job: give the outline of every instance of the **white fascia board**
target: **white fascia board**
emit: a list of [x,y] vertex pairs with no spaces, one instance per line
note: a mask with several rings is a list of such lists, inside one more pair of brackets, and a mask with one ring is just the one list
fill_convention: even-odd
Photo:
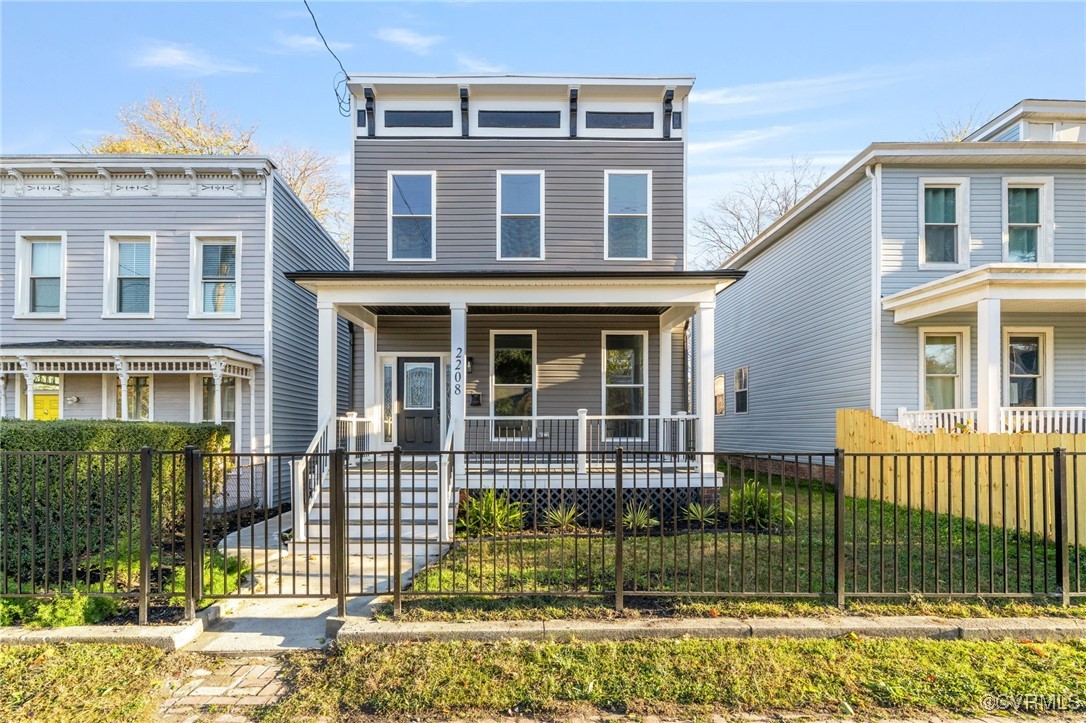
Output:
[[103,358],[112,359],[118,356],[128,359],[144,359],[205,360],[211,357],[220,357],[259,367],[263,362],[260,356],[254,355],[224,347],[157,349],[123,348],[115,347],[77,347],[69,348],[47,347],[20,347],[15,349],[7,348],[0,357],[7,359],[14,359],[20,357],[53,358]]
[[149,155],[127,154],[117,155],[104,154],[100,155],[8,155],[0,156],[0,167],[11,168],[21,171],[38,171],[52,173],[53,168],[74,172],[93,173],[98,168],[119,172],[125,171],[143,173],[146,168],[163,173],[179,173],[187,168],[196,171],[209,171],[228,172],[233,169],[241,171],[271,173],[276,167],[269,158],[262,156],[239,156]]
[[1042,116],[1046,118],[1061,119],[1081,118],[1086,116],[1086,100],[1057,100],[1027,99],[1021,101],[989,121],[964,138],[964,142],[973,142],[994,136],[1025,118]]

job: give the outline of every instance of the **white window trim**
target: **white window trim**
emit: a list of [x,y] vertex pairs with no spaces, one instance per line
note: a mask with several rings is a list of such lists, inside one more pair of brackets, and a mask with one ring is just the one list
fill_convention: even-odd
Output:
[[642,336],[643,342],[642,350],[644,358],[642,386],[644,391],[643,395],[642,416],[645,420],[642,426],[643,434],[639,437],[608,437],[606,433],[606,420],[602,421],[601,437],[610,442],[619,441],[644,441],[648,439],[649,428],[650,388],[649,382],[651,378],[649,347],[649,332],[645,330],[602,330],[601,338],[601,416],[607,418],[607,390],[609,386],[635,388],[637,385],[607,385],[607,336],[612,335],[632,336],[637,335]]
[[[66,310],[67,234],[63,231],[16,231],[16,291],[14,319],[66,319]],[[37,241],[48,242],[60,242],[61,249],[59,312],[30,312],[30,283],[31,261],[30,244]]]
[[[495,336],[515,334],[520,335],[530,335],[532,340],[532,419],[532,431],[530,436],[522,438],[498,438],[495,434],[495,425],[491,423],[491,441],[512,442],[534,442],[536,434],[536,419],[538,415],[538,368],[537,343],[537,330],[522,330],[490,329],[489,387],[489,415],[493,421],[499,418],[495,415]],[[516,385],[502,385],[506,386],[518,386]]]
[[[749,366],[742,366],[735,369],[732,374],[733,384],[733,413],[741,416],[749,414]],[[738,406],[735,404],[734,397],[740,391],[747,393],[746,411],[738,411]],[[737,384],[737,376],[740,371],[744,371],[746,385],[741,390]]]
[[[155,231],[106,231],[104,235],[104,270],[102,319],[153,319],[155,310],[155,285],[157,240]],[[117,311],[118,267],[118,258],[117,247],[120,242],[150,242],[149,290],[148,313],[122,313]]]
[[[213,375],[205,374],[191,374],[189,386],[190,396],[190,423],[212,423],[214,420],[202,420],[202,379],[212,379]],[[238,421],[239,413],[243,410],[239,409],[241,393],[241,378],[223,376],[222,382],[224,386],[228,379],[233,378],[235,386],[235,420],[224,420],[222,424],[233,426]],[[225,387],[223,391],[225,397]]]
[[[504,261],[540,261],[545,260],[545,172],[541,170],[498,170],[496,177],[496,259]],[[539,221],[540,225],[539,248],[539,255],[534,257],[503,257],[502,252],[502,184],[502,178],[507,175],[538,175],[540,180],[539,205]]]
[[1037,244],[1037,263],[1049,263],[1053,262],[1054,208],[1054,176],[1024,176],[1022,177],[1002,177],[1001,221],[1002,239],[1002,261],[1009,261],[1009,188],[1014,187],[1023,187],[1038,188],[1040,192],[1039,204],[1040,222]]
[[[653,254],[652,242],[653,238],[653,174],[651,170],[621,169],[605,169],[604,174],[604,216],[603,220],[604,254],[604,260],[614,260],[637,261],[652,260]],[[647,175],[647,223],[646,256],[640,257],[612,256],[609,249],[609,218],[610,214],[609,203],[609,183],[611,175]]]
[[[568,97],[557,100],[544,99],[536,100],[516,100],[501,98],[474,97],[471,101],[471,109],[469,113],[469,136],[474,137],[508,137],[539,138],[546,137],[569,138],[569,112]],[[558,111],[559,128],[504,128],[480,127],[479,122],[479,111],[548,112]]]
[[923,326],[918,328],[918,384],[917,411],[925,411],[926,379],[926,367],[925,336],[930,335],[959,335],[961,346],[958,353],[959,373],[959,385],[956,391],[955,408],[959,409],[970,408],[972,395],[971,378],[971,349],[970,326]]
[[[578,136],[586,138],[663,138],[663,105],[661,97],[653,99],[623,102],[582,100],[578,101]],[[648,129],[588,128],[587,117],[588,112],[619,113],[633,112],[642,113],[651,113],[653,117],[653,127]],[[674,131],[672,137],[679,137]],[[681,111],[681,106],[674,109]]]
[[[966,177],[933,176],[935,177],[919,177],[918,182],[918,264],[919,270],[961,270],[969,268],[969,259],[971,246],[970,229],[970,179]],[[956,263],[928,263],[926,257],[925,187],[940,188],[956,187],[956,200],[955,204],[957,231],[957,253],[958,259]]]
[[[432,262],[437,260],[436,248],[438,242],[436,230],[437,206],[436,171],[398,170],[388,170],[386,178],[386,185],[387,247],[387,261],[394,263],[409,263]],[[429,176],[431,180],[431,253],[429,257],[407,258],[395,258],[393,254],[393,176]]]
[[1010,372],[1009,341],[1011,336],[1041,336],[1040,350],[1043,357],[1039,366],[1042,377],[1040,388],[1041,397],[1038,406],[1054,406],[1054,326],[1003,326],[1002,331],[1002,399],[1004,405],[1010,406]]
[[155,421],[155,373],[135,374],[130,373],[128,377],[146,376],[148,380],[148,420],[123,420],[118,416],[117,407],[116,389],[118,382],[118,374],[102,374],[103,393],[102,398],[102,419],[110,419],[120,421]]
[[[188,318],[193,319],[240,319],[242,306],[242,276],[243,262],[242,233],[234,231],[209,231],[191,232],[190,237],[190,306]],[[202,266],[201,247],[205,244],[214,244],[224,239],[234,240],[235,248],[235,312],[205,312],[202,308],[203,296],[201,284],[202,280]]]
[[[727,404],[727,393],[726,374],[718,374],[714,376],[714,410],[715,416],[726,416]],[[721,410],[716,413],[716,403],[715,399],[717,395],[722,398]],[[716,382],[719,378],[721,384],[720,388],[721,390],[719,395],[716,392]]]

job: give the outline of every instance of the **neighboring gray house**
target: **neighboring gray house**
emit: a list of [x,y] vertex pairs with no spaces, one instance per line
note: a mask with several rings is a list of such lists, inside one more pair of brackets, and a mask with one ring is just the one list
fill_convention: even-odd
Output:
[[[62,418],[224,422],[234,426],[234,447],[240,451],[301,451],[309,441],[318,422],[312,370],[316,364],[317,315],[313,295],[288,281],[284,272],[301,268],[347,269],[347,257],[284,182],[272,162],[261,157],[103,156],[5,156],[0,162],[0,416],[43,419]],[[345,322],[334,330],[338,354],[349,360],[348,328]],[[337,406],[348,406],[346,393]]]
[[[743,274],[729,271],[687,272],[685,233],[686,109],[691,77],[562,77],[482,75],[476,76],[352,76],[354,211],[353,267],[336,273],[317,266],[289,277],[316,294],[321,326],[318,378],[323,435],[332,423],[342,369],[334,345],[336,320],[349,319],[357,329],[351,372],[355,406],[372,450],[402,446],[406,451],[508,449],[550,451],[614,448],[711,450],[712,443],[711,389],[687,390],[687,357],[711,378],[715,295]],[[685,354],[686,331],[693,324],[705,330],[698,347]]]
[[716,323],[716,449],[823,450],[834,447],[834,410],[841,408],[871,409],[881,417],[917,431],[970,425],[980,431],[1086,431],[1086,102],[1024,100],[959,143],[873,143],[726,263],[749,273],[745,281],[719,299]]

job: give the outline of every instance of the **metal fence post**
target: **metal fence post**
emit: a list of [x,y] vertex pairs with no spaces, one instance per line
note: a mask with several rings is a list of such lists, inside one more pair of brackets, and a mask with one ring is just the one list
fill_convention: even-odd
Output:
[[624,493],[623,448],[619,447],[615,449],[616,476],[615,481],[615,610],[621,613],[624,608],[624,598],[623,594],[624,584],[623,553],[623,499]]
[[844,450],[840,448],[834,448],[834,476],[835,496],[834,513],[835,517],[834,530],[835,582],[836,603],[840,608],[845,606],[845,557],[844,552],[845,528]]
[[140,500],[140,585],[138,621],[140,625],[148,625],[149,611],[149,591],[151,575],[151,553],[152,539],[151,530],[152,490],[152,451],[150,446],[143,446],[140,450],[141,489]]
[[203,451],[199,449],[193,449],[192,456],[192,520],[191,559],[186,579],[192,578],[193,604],[203,598],[204,587],[203,574],[204,488],[203,461]]
[[194,460],[195,447],[190,445],[183,448],[184,476],[183,501],[185,554],[184,563],[186,570],[184,591],[185,607],[185,619],[192,620],[195,616],[195,577],[192,573],[192,562],[194,558],[192,550],[196,543],[195,527],[194,520],[197,514],[195,501],[196,497],[194,490],[195,483]]
[[1068,547],[1067,462],[1066,448],[1057,447],[1053,449],[1054,467],[1054,497],[1056,564],[1061,602],[1062,606],[1070,606],[1070,577]]
[[337,615],[341,617],[346,616],[346,584],[347,580],[346,567],[346,530],[347,524],[345,486],[345,463],[346,455],[344,449],[337,448],[332,452],[330,489],[332,497],[331,511],[331,528],[333,591],[337,598]]
[[401,484],[402,462],[402,449],[399,445],[393,449],[393,537],[392,544],[394,616],[399,617],[402,613],[402,562],[401,557],[402,535],[402,493]]

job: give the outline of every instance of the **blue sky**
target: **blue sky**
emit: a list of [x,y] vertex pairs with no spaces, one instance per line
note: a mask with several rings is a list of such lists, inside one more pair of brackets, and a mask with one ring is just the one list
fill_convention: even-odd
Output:
[[[696,74],[697,80],[689,121],[691,216],[751,171],[785,167],[793,154],[807,155],[831,171],[874,140],[921,140],[941,117],[998,113],[1023,98],[1086,98],[1086,3],[844,3],[635,3],[561,4],[313,2],[321,27],[350,72],[434,72],[489,71],[564,73]],[[336,67],[319,43],[301,1],[276,3],[2,3],[1,151],[8,153],[64,153],[116,127],[116,110],[153,94],[183,91],[198,82],[221,115],[260,125],[256,138],[269,147],[285,140],[336,156],[346,173],[350,128],[337,111],[331,84]]]

